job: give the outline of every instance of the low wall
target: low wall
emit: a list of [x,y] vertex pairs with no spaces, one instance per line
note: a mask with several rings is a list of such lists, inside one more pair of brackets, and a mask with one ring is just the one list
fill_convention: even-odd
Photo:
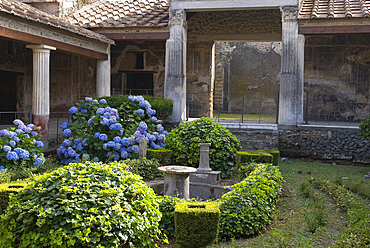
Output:
[[359,127],[344,127],[307,125],[291,126],[276,125],[273,127],[258,128],[249,126],[239,127],[240,128],[225,126],[240,140],[244,150],[272,149],[276,149],[280,151],[282,157],[311,158],[321,160],[326,160],[332,162],[338,162],[344,164],[370,165],[370,139],[362,137],[359,133]]

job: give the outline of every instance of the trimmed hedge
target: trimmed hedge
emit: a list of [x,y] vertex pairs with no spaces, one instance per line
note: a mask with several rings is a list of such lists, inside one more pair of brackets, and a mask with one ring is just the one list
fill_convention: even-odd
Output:
[[0,215],[7,209],[9,201],[9,197],[11,193],[16,194],[20,191],[24,189],[27,185],[26,183],[9,183],[5,184],[0,184]]
[[244,164],[255,162],[258,163],[269,163],[269,164],[273,163],[273,155],[269,154],[271,153],[261,152],[251,152],[241,151],[237,151],[236,154],[236,164],[237,168],[238,168]]
[[278,166],[278,165],[280,158],[280,152],[277,150],[265,150],[261,149],[257,151],[260,153],[268,153],[272,155],[273,156],[273,160],[272,163],[274,166]]
[[255,169],[251,172],[249,176],[239,183],[231,186],[233,190],[223,195],[222,198],[217,200],[220,205],[221,216],[220,223],[219,240],[244,237],[257,234],[264,229],[266,225],[270,223],[272,215],[275,210],[275,204],[277,201],[282,190],[282,185],[283,179],[279,170],[276,166],[272,166],[268,164],[258,164]]
[[147,180],[152,180],[156,178],[163,178],[164,174],[163,172],[159,172],[157,168],[161,166],[158,161],[159,160],[153,159],[141,158],[143,159],[128,159],[123,162],[128,166],[128,170],[142,177]]
[[176,204],[175,209],[175,216],[176,238],[177,243],[179,248],[184,248],[205,247],[212,244],[216,240],[217,236],[220,218],[220,211],[217,202],[184,202]]
[[175,225],[174,214],[176,203],[181,203],[187,201],[181,198],[178,198],[165,195],[163,196],[158,196],[159,200],[160,200],[159,205],[159,209],[162,214],[162,217],[160,222],[159,223],[159,227],[162,233],[166,235],[167,235],[168,238],[174,238],[176,234],[175,233]]
[[148,149],[147,150],[147,158],[150,159],[157,159],[161,166],[166,166],[170,164],[171,160],[171,156],[172,150],[161,148],[156,149],[158,150]]

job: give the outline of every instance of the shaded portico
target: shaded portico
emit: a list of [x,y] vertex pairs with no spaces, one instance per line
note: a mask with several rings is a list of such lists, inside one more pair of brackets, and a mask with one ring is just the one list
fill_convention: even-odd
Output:
[[[266,1],[253,1],[249,0],[227,1],[216,0],[208,1],[185,1],[175,0],[170,2],[170,20],[169,24],[170,30],[170,37],[167,41],[166,48],[166,66],[165,97],[170,98],[174,100],[174,110],[172,118],[172,122],[180,122],[185,120],[186,116],[186,96],[187,74],[186,66],[187,62],[186,58],[190,42],[195,46],[197,44],[206,43],[211,44],[209,47],[209,57],[212,58],[212,44],[216,41],[222,41],[226,40],[231,41],[273,41],[278,40],[282,41],[282,61],[280,90],[279,123],[285,125],[296,125],[303,122],[303,58],[304,36],[298,37],[298,0]],[[279,27],[280,31],[264,30],[260,31],[247,29],[245,33],[238,31],[220,29],[217,33],[217,26],[211,25],[220,21],[234,22],[241,26],[246,25],[235,17],[233,20],[232,16],[243,16],[247,20],[253,11],[258,13],[263,20],[265,13],[277,14],[269,25],[273,27]],[[224,13],[226,16],[233,11],[233,14],[226,17],[217,17],[212,21],[207,20],[206,24],[209,28],[197,33],[190,29],[191,20],[197,15],[207,15],[207,13],[216,13],[220,16]],[[210,59],[209,67],[212,68],[212,59]],[[209,73],[209,77],[212,77],[212,73]],[[251,27],[254,23],[249,23]]]

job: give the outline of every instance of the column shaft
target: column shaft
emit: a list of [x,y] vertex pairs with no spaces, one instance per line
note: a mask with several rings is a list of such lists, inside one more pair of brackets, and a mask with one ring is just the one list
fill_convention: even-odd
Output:
[[110,48],[108,48],[108,60],[97,60],[97,66],[96,87],[96,95],[97,97],[110,96],[111,92],[109,91],[111,91],[110,86],[111,88],[111,73],[110,52]]
[[186,55],[187,37],[186,16],[184,10],[170,10],[170,38],[167,40],[166,45],[165,79],[164,94],[165,98],[173,100],[173,113],[171,119],[172,122],[180,122],[186,119]]
[[27,45],[27,48],[33,49],[33,86],[32,105],[33,123],[37,126],[42,126],[39,134],[43,137],[42,140],[47,147],[49,137],[49,125],[50,103],[49,95],[50,89],[49,85],[50,77],[50,50],[56,50],[56,48],[48,46],[42,45]]

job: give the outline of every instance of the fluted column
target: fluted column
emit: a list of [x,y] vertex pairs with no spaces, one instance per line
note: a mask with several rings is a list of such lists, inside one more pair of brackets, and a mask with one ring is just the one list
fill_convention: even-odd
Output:
[[107,50],[108,58],[107,60],[97,60],[97,66],[96,87],[96,95],[97,97],[110,96],[111,92],[111,71],[110,50],[110,46]]
[[281,7],[282,15],[282,46],[281,69],[280,95],[279,116],[279,124],[288,125],[296,125],[303,122],[303,73],[299,65],[301,60],[299,55],[298,28],[298,6],[285,6]]
[[37,126],[42,126],[39,134],[43,137],[42,140],[47,148],[49,137],[49,125],[50,103],[49,95],[50,87],[49,89],[50,73],[50,50],[56,50],[56,48],[54,47],[43,45],[27,45],[27,48],[33,49],[33,83],[32,106],[33,123]]
[[186,57],[187,35],[187,27],[185,10],[170,10],[170,37],[166,43],[165,79],[164,94],[165,98],[173,100],[173,113],[171,119],[172,122],[180,122],[186,120]]

